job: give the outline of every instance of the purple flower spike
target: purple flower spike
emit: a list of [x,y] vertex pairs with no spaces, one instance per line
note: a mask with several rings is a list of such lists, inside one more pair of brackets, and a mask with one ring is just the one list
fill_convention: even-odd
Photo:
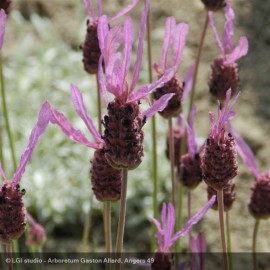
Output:
[[227,89],[232,88],[232,96],[238,92],[239,77],[238,66],[236,62],[238,60],[247,54],[248,50],[248,41],[246,37],[241,37],[237,46],[235,47],[233,46],[234,26],[235,17],[233,9],[231,7],[231,1],[229,0],[227,3],[225,10],[225,15],[226,19],[223,34],[223,39],[221,40],[217,32],[212,15],[212,12],[208,11],[209,23],[214,33],[216,40],[221,52],[221,56],[215,60],[211,67],[212,67],[212,73],[208,84],[210,89],[211,94],[219,100],[225,100],[225,96]]
[[[241,37],[239,43],[239,45],[235,48],[233,48],[234,25],[234,23],[235,17],[233,9],[231,7],[231,1],[227,1],[227,4],[225,10],[225,14],[226,20],[224,28],[223,36],[223,40],[221,41],[217,32],[217,30],[214,23],[212,15],[212,12],[208,12],[209,20],[210,25],[214,33],[217,42],[219,46],[226,65],[228,65],[246,55],[248,51],[248,42],[246,37]],[[241,52],[237,54],[233,53],[236,49]],[[231,58],[231,54],[235,54],[235,56]]]
[[76,111],[79,116],[85,123],[89,131],[95,139],[95,143],[90,142],[80,130],[76,130],[67,119],[64,115],[54,108],[50,107],[51,113],[51,117],[50,119],[51,123],[57,125],[62,131],[65,134],[73,141],[86,146],[94,149],[98,149],[102,148],[103,140],[98,132],[94,126],[92,119],[88,115],[83,100],[82,96],[79,90],[75,85],[71,85],[71,93],[72,101]]
[[39,139],[39,138],[45,131],[49,122],[51,113],[50,108],[49,102],[45,102],[42,107],[39,114],[38,120],[31,133],[28,146],[27,147],[23,153],[18,167],[13,177],[13,184],[16,185],[19,183],[24,172],[27,164],[30,160],[35,147]]
[[30,160],[34,149],[37,143],[39,138],[45,131],[50,119],[50,107],[48,103],[49,102],[45,102],[42,107],[39,114],[38,120],[31,133],[28,146],[23,153],[21,158],[20,163],[15,173],[11,182],[8,182],[0,163],[0,175],[3,177],[4,181],[0,189],[0,232],[1,230],[0,238],[0,242],[6,244],[10,244],[11,241],[21,236],[25,230],[26,226],[26,210],[24,206],[23,197],[25,193],[24,189],[20,190],[20,186],[19,183],[24,172],[27,164]]
[[194,270],[203,270],[204,266],[205,259],[205,255],[207,248],[205,235],[204,234],[200,232],[197,237],[197,238],[191,236],[190,239],[190,247],[192,254],[190,264],[191,262],[191,269]]
[[161,219],[161,223],[152,217],[151,220],[155,225],[157,229],[156,238],[157,236],[158,244],[157,252],[162,253],[169,252],[170,249],[179,238],[184,236],[188,234],[193,225],[197,224],[201,220],[208,210],[214,204],[216,196],[214,196],[205,205],[199,212],[188,221],[182,230],[174,234],[175,218],[175,211],[171,203],[168,204],[168,207],[164,202],[162,209]]
[[1,50],[3,45],[5,33],[6,22],[7,20],[7,16],[4,10],[2,8],[0,11],[0,50]]

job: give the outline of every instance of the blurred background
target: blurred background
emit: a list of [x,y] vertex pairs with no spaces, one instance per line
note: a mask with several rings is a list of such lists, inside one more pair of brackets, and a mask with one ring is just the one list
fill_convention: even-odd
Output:
[[[76,84],[82,92],[89,112],[97,125],[96,90],[95,76],[88,75],[83,68],[80,46],[85,39],[87,13],[81,0],[14,0],[8,20],[4,47],[2,51],[4,60],[4,71],[10,120],[16,149],[17,161],[28,142],[28,138],[35,123],[42,103],[46,100],[65,114],[74,126],[87,134],[87,129],[75,113],[71,102],[69,89],[71,83]],[[79,251],[84,222],[90,207],[92,215],[89,250],[103,250],[104,243],[102,221],[102,204],[93,198],[89,176],[90,160],[93,155],[93,150],[71,142],[54,126],[49,126],[47,132],[41,139],[23,177],[21,186],[26,189],[25,203],[28,210],[46,229],[48,238],[43,250],[50,251]],[[236,15],[235,45],[241,35],[247,35],[250,45],[249,54],[239,61],[241,96],[235,108],[238,114],[232,123],[248,142],[256,155],[261,171],[269,170],[270,98],[269,92],[270,76],[269,52],[270,48],[270,1],[238,0],[232,2]],[[126,250],[138,252],[150,250],[151,224],[148,217],[153,216],[152,193],[151,127],[150,122],[145,125],[145,159],[138,169],[129,173],[125,245]],[[179,76],[181,79],[188,68],[194,61],[206,13],[200,0],[187,1],[183,0],[154,0],[151,4],[153,62],[159,62],[163,39],[165,19],[169,16],[175,16],[178,22],[187,22],[190,27]],[[251,250],[252,236],[254,221],[247,209],[253,178],[240,160],[240,173],[236,179],[236,200],[231,213],[232,251],[246,252]],[[196,93],[198,109],[195,125],[198,141],[202,142],[210,129],[208,115],[209,110],[217,111],[217,105],[209,95],[207,82],[211,71],[210,64],[219,54],[219,49],[214,39],[212,31],[209,27],[207,34],[200,67]],[[165,141],[167,122],[158,115],[158,121],[159,197],[159,203],[170,201],[170,183],[169,163],[165,156]],[[206,235],[209,251],[220,251],[217,211],[210,210],[200,224],[194,227],[194,231],[202,230]],[[192,194],[192,213],[195,214],[207,200],[206,186],[203,182]],[[270,239],[264,236],[269,233],[269,220],[264,220],[260,225],[258,251],[270,251]],[[104,13],[112,16],[132,1],[121,0],[115,1],[103,0]],[[12,167],[6,134],[4,134],[4,151],[7,167],[6,171],[8,178],[12,178]],[[130,14],[137,30],[144,1],[142,1]],[[113,237],[115,238],[119,203],[113,203],[112,222]],[[224,15],[221,11],[213,15],[220,34],[223,30]],[[140,85],[148,80],[146,54],[140,76]],[[188,246],[185,238],[183,248]],[[186,216],[186,211],[184,206],[184,221]]]

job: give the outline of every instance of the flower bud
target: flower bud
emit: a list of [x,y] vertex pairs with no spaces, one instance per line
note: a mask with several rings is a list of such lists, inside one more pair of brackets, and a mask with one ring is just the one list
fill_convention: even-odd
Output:
[[22,196],[26,193],[24,189],[20,191],[19,185],[16,186],[11,183],[5,182],[0,190],[0,242],[6,244],[7,244],[21,236],[25,230],[26,226],[26,210],[24,206],[23,200]]
[[92,167],[90,171],[92,184],[94,193],[98,201],[115,201],[119,200],[121,196],[121,192],[122,172],[121,170],[117,170],[111,167],[108,163],[105,157],[105,151],[102,149],[95,151],[94,156],[92,160]]
[[109,103],[108,108],[108,115],[105,116],[103,122],[105,129],[104,133],[105,149],[105,156],[109,164],[113,167],[117,169],[127,168],[129,170],[134,169],[139,166],[141,162],[144,155],[143,148],[143,144],[144,134],[142,130],[145,120],[142,116],[139,106],[136,102],[125,103],[121,103],[117,98],[115,101]]
[[82,46],[83,58],[84,70],[90,74],[96,74],[98,70],[98,64],[101,53],[99,46],[99,43],[97,33],[97,25],[92,24],[88,20],[87,25],[87,31],[86,35],[85,40]]
[[208,83],[210,92],[216,99],[221,100],[225,100],[226,98],[226,94],[227,90],[231,88],[231,96],[234,96],[239,90],[238,91],[239,77],[238,66],[236,62],[226,65],[224,65],[224,61],[222,56],[221,55],[218,59],[214,60],[214,62],[211,66],[212,70],[212,74],[211,75]]
[[162,87],[156,89],[153,94],[155,100],[157,100],[162,96],[166,94],[172,93],[176,94],[169,100],[168,104],[165,109],[161,112],[159,112],[161,116],[162,116],[167,119],[173,117],[178,117],[179,113],[181,112],[182,108],[183,90],[183,83],[179,81],[175,78],[172,78],[169,82],[165,83]]
[[257,219],[265,219],[269,218],[270,214],[270,172],[268,172],[262,175],[261,175],[259,179],[258,178],[252,188],[252,192],[250,202],[248,206],[250,212],[253,217]]
[[225,4],[225,0],[201,0],[205,6],[207,10],[212,11],[217,11],[225,7],[226,3]]
[[[181,139],[183,135],[183,134],[181,130],[182,129],[177,128],[173,129],[174,147],[174,152],[175,156],[174,158],[175,166],[178,167],[180,160],[180,153]],[[166,149],[165,153],[168,160],[170,160],[169,149],[169,134],[167,134],[166,141]]]
[[224,188],[228,185],[228,182],[236,176],[238,172],[237,153],[235,144],[234,139],[230,133],[228,135],[223,131],[219,138],[209,136],[207,140],[204,150],[202,158],[202,164],[201,166],[203,174],[203,178],[207,185],[211,186],[214,190],[220,190]]
[[199,155],[197,153],[193,159],[189,154],[186,154],[182,156],[181,161],[179,168],[179,179],[181,183],[185,186],[190,189],[193,189],[197,187],[202,180],[201,159]]

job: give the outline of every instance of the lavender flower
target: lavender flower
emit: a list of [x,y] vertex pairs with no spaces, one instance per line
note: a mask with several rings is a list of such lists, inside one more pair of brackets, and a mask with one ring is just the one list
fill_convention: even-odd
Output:
[[90,133],[94,138],[94,142],[90,142],[83,133],[79,130],[74,129],[74,128],[64,115],[57,110],[51,107],[51,123],[57,125],[61,129],[63,133],[67,135],[71,140],[88,147],[96,150],[93,159],[91,160],[92,166],[90,173],[94,193],[98,201],[114,201],[120,199],[121,187],[121,180],[122,178],[121,171],[113,169],[108,163],[104,155],[105,154],[104,147],[104,141],[101,136],[96,129],[91,118],[88,114],[83,99],[82,95],[79,90],[75,85],[71,85],[71,96],[73,104],[78,115],[82,119],[86,125]]
[[206,183],[214,189],[217,190],[223,189],[229,182],[232,179],[237,175],[238,171],[237,159],[237,155],[236,148],[233,136],[225,130],[225,125],[228,124],[230,119],[237,115],[232,110],[238,98],[239,93],[235,98],[230,106],[229,105],[231,94],[231,89],[229,89],[226,95],[226,99],[224,105],[222,109],[220,107],[220,102],[218,102],[219,106],[217,119],[215,121],[213,112],[210,112],[211,131],[204,147],[201,166],[203,174],[203,178]]
[[[154,94],[154,98],[157,100],[165,94],[172,93],[176,94],[169,102],[166,108],[160,113],[163,117],[168,118],[173,117],[177,117],[181,111],[182,107],[181,105],[183,97],[184,84],[175,78],[176,73],[180,65],[183,52],[185,46],[186,38],[189,28],[187,24],[181,23],[177,25],[174,17],[169,17],[166,21],[164,41],[163,45],[162,56],[161,60],[160,67],[155,63],[154,68],[160,78],[168,68],[174,68],[175,70],[174,74],[172,79],[167,82],[164,86],[157,88]],[[173,56],[171,62],[167,61],[172,50]]]
[[251,198],[248,206],[250,212],[254,218],[259,219],[265,219],[270,217],[270,172],[260,172],[257,165],[255,157],[252,151],[242,137],[231,127],[230,128],[232,133],[235,138],[237,150],[242,159],[249,169],[255,178],[255,183],[253,184]]
[[[94,14],[93,8],[89,0],[84,0],[84,4],[91,20],[87,20],[87,31],[84,43],[82,46],[83,56],[84,70],[91,74],[96,74],[98,70],[98,63],[101,52],[99,47],[99,43],[97,33],[97,27],[99,18],[102,16],[102,1],[100,0],[97,1],[98,9],[98,14],[97,18]],[[121,11],[115,16],[108,20],[108,24],[109,24],[123,16],[129,12],[135,7],[139,0],[134,0],[133,3],[126,8]]]
[[183,229],[178,232],[174,234],[175,221],[176,221],[175,211],[171,203],[168,204],[168,206],[164,203],[162,208],[161,217],[161,223],[154,218],[151,218],[151,220],[155,225],[157,229],[156,237],[158,242],[158,246],[155,257],[155,261],[152,265],[152,269],[161,269],[160,264],[164,263],[163,258],[169,267],[163,269],[171,269],[169,264],[169,257],[168,252],[169,254],[171,248],[179,238],[184,236],[188,234],[193,225],[197,224],[207,212],[209,208],[211,208],[215,201],[216,196],[213,196],[211,200],[207,202],[203,208],[187,222]]
[[25,193],[24,189],[20,190],[20,182],[26,166],[29,161],[30,161],[32,154],[40,136],[44,133],[49,122],[50,116],[50,109],[49,105],[46,101],[42,107],[36,124],[31,133],[28,146],[23,153],[21,158],[20,163],[15,173],[11,182],[9,183],[0,163],[0,174],[4,181],[0,189],[0,242],[5,243],[9,243],[13,240],[21,236],[25,229],[26,223],[26,217],[25,219],[26,211],[22,198]]
[[[147,0],[145,9],[144,9],[140,23],[140,29],[136,60],[134,67],[132,80],[128,84],[127,77],[130,64],[133,39],[133,28],[131,20],[129,17],[125,20],[123,27],[118,25],[109,30],[107,17],[103,16],[99,19],[98,30],[98,35],[102,56],[99,62],[99,69],[98,76],[102,94],[107,105],[108,113],[104,118],[103,122],[105,129],[104,135],[106,158],[110,165],[118,169],[122,168],[133,169],[137,167],[141,162],[143,157],[143,143],[144,135],[142,128],[146,120],[153,116],[158,111],[162,111],[166,106],[173,94],[166,95],[154,103],[152,107],[143,113],[141,113],[138,102],[141,99],[147,99],[147,95],[171,79],[175,71],[174,67],[165,72],[163,76],[155,82],[149,85],[142,86],[135,93],[134,90],[138,80],[142,62],[143,46],[143,42],[146,20],[149,8],[150,2],[151,1]],[[110,93],[116,98],[110,102],[107,94]],[[119,51],[120,46],[123,45],[123,51]],[[105,67],[105,75],[103,69],[103,60]]]
[[189,124],[182,113],[181,117],[186,125],[188,141],[188,153],[182,156],[179,168],[179,178],[183,185],[191,189],[195,189],[202,180],[201,161],[200,153],[199,153],[197,148],[196,139],[193,126],[196,109],[196,105],[192,109],[190,116],[190,122]]
[[247,54],[248,50],[248,41],[246,37],[241,37],[237,46],[235,48],[233,45],[234,27],[234,23],[235,17],[233,9],[231,7],[231,0],[228,0],[225,10],[226,21],[225,23],[223,35],[223,40],[221,41],[217,32],[212,16],[212,12],[208,13],[209,18],[209,22],[213,30],[216,40],[221,51],[221,56],[215,60],[212,66],[212,74],[209,81],[210,92],[214,96],[219,100],[225,100],[226,96],[226,92],[230,87],[232,91],[232,96],[238,92],[238,85],[239,81],[238,66],[236,61]]

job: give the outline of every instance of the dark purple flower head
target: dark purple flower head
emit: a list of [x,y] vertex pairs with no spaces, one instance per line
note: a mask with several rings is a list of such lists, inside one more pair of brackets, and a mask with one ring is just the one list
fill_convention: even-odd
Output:
[[4,10],[7,15],[9,14],[12,2],[11,0],[1,0],[0,3],[0,9],[3,10]]
[[228,0],[225,10],[226,21],[225,23],[222,42],[220,39],[215,26],[212,16],[212,12],[209,11],[208,15],[209,17],[209,22],[212,28],[218,45],[221,51],[221,56],[217,59],[216,59],[212,65],[212,74],[209,81],[210,92],[219,100],[225,100],[226,96],[226,92],[230,87],[232,91],[232,96],[238,92],[238,85],[239,81],[238,68],[236,61],[247,54],[248,50],[248,41],[246,37],[241,37],[237,46],[235,47],[233,46],[234,26],[235,15],[233,10],[231,7],[231,0]]
[[[136,168],[141,163],[143,156],[143,143],[144,135],[142,128],[146,121],[158,111],[163,110],[174,94],[167,94],[154,103],[152,107],[142,114],[138,102],[141,98],[148,100],[147,95],[166,82],[171,79],[174,73],[174,68],[167,70],[159,80],[149,85],[142,86],[135,93],[136,84],[137,84],[142,63],[144,36],[147,15],[149,10],[150,1],[146,0],[146,5],[141,18],[137,53],[131,81],[128,82],[128,74],[131,60],[131,56],[133,41],[133,28],[131,19],[128,17],[125,21],[123,26],[117,25],[109,30],[107,17],[103,16],[99,19],[98,30],[98,34],[102,56],[99,62],[99,70],[98,74],[101,92],[107,105],[108,112],[103,121],[105,129],[104,135],[106,158],[110,165],[115,168],[119,169],[123,168],[132,169]],[[110,92],[114,96],[114,100],[110,102],[108,96]],[[102,67],[104,62],[105,71]]]
[[[176,73],[180,65],[183,52],[185,46],[186,38],[189,28],[187,24],[181,23],[177,25],[174,17],[169,17],[166,21],[164,41],[163,45],[162,56],[160,66],[157,64],[154,65],[154,68],[160,78],[168,68],[174,68],[174,74],[172,79],[167,82],[161,87],[157,88],[154,94],[154,98],[157,100],[164,95],[170,93],[175,93],[174,97],[170,100],[166,108],[160,113],[163,117],[167,118],[174,117],[178,116],[181,111],[182,106],[181,105],[183,99],[183,95],[184,87],[183,83],[179,81],[175,78]],[[169,61],[169,56],[172,52],[172,56],[173,54],[171,61]]]
[[188,234],[193,225],[197,224],[201,220],[208,210],[210,208],[211,208],[215,201],[215,195],[211,200],[207,202],[203,208],[187,222],[183,229],[178,232],[174,233],[174,229],[176,217],[174,208],[170,202],[168,206],[164,203],[162,208],[161,217],[161,223],[152,217],[151,220],[155,225],[157,229],[156,237],[158,242],[157,252],[162,253],[169,253],[170,249],[179,238],[184,236]]
[[26,212],[23,201],[23,195],[25,194],[25,190],[20,190],[20,182],[26,166],[29,161],[30,161],[32,154],[40,136],[44,133],[49,122],[50,116],[50,108],[49,103],[45,102],[42,107],[36,124],[31,133],[28,146],[23,153],[18,167],[15,173],[11,182],[9,183],[0,163],[0,174],[4,181],[0,189],[0,242],[7,243],[21,236],[25,229],[26,223],[25,218]]
[[203,178],[206,183],[216,190],[223,189],[228,183],[232,179],[236,176],[238,172],[237,157],[237,153],[235,144],[233,136],[228,132],[226,130],[226,126],[231,118],[233,118],[236,114],[232,110],[238,98],[239,94],[235,97],[230,106],[229,105],[231,94],[231,90],[227,90],[226,98],[222,110],[220,107],[220,102],[219,104],[217,120],[216,118],[215,120],[213,112],[210,112],[211,131],[206,142],[203,150],[202,163],[201,167],[203,174]]
[[201,0],[205,6],[207,10],[212,11],[217,11],[225,7],[226,3],[225,2],[227,1],[223,0]]

